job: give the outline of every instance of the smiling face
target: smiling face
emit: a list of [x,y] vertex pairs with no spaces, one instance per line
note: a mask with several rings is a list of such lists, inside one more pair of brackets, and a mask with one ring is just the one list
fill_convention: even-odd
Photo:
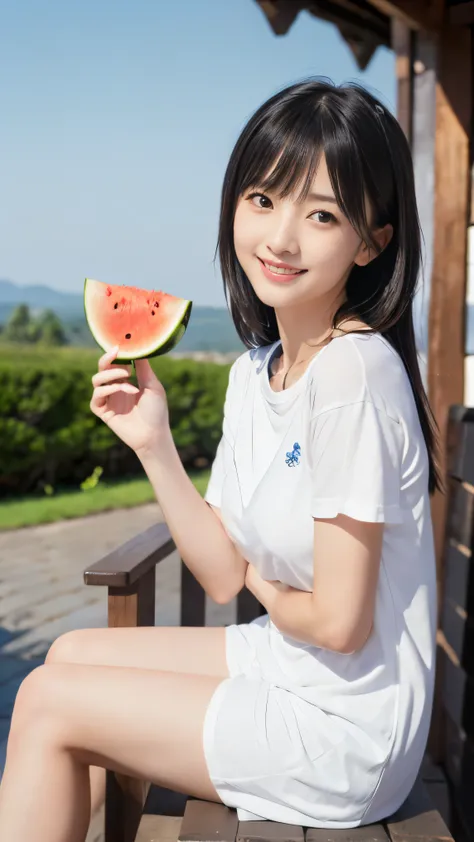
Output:
[[[305,199],[301,201],[296,193],[281,199],[276,191],[259,192],[258,185],[245,191],[238,201],[234,219],[234,244],[237,258],[257,296],[263,303],[276,309],[313,302],[337,307],[344,298],[345,282],[355,262],[362,266],[375,255],[366,246],[338,206],[330,180],[325,158],[322,154],[313,182]],[[387,232],[376,235],[381,247],[385,244]]]

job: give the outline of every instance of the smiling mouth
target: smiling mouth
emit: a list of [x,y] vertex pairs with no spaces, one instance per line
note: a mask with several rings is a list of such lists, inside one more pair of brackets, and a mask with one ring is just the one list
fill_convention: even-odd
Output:
[[299,269],[287,268],[279,267],[266,262],[260,258],[258,258],[262,265],[269,271],[274,274],[289,275],[297,275],[305,273],[307,270],[303,269]]

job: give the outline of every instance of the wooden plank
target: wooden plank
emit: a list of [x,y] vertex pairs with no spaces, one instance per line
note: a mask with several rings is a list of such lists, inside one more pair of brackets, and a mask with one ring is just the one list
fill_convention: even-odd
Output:
[[185,564],[181,561],[181,567],[180,626],[191,626],[200,627],[205,625],[205,591]]
[[473,608],[471,602],[470,615],[458,605],[454,604],[448,597],[445,597],[443,608],[442,621],[442,629],[447,644],[452,652],[456,656],[451,658],[454,662],[455,657],[468,678],[474,680],[474,627]]
[[187,802],[179,837],[179,842],[235,842],[238,825],[237,812],[220,804],[195,799]]
[[470,556],[471,548],[474,517],[474,487],[455,479],[450,478],[448,484],[447,520],[446,525],[446,533],[447,539],[453,541],[458,545],[463,546]]
[[290,4],[286,3],[283,7],[277,0],[255,0],[261,8],[269,23],[273,31],[277,35],[283,35],[287,33],[294,21],[296,17],[303,7],[302,2],[293,2]]
[[442,629],[447,643],[455,654],[461,666],[463,667],[465,644],[466,620],[462,615],[460,609],[449,599],[445,597],[443,606],[442,623]]
[[442,817],[434,807],[420,778],[418,778],[409,796],[400,809],[384,823],[390,839],[394,842],[431,842],[436,839],[440,842],[452,842],[452,836]]
[[131,585],[163,559],[170,555],[175,550],[175,545],[165,522],[155,525],[135,536],[131,540],[120,546],[85,570],[84,574],[84,582],[88,585],[102,585],[118,587],[126,587]]
[[444,705],[448,714],[458,727],[464,727],[465,712],[466,676],[460,665],[455,662],[445,650],[443,662],[443,699]]
[[474,486],[474,424],[465,420],[462,425],[462,448],[459,453],[460,467],[460,479],[471,486]]
[[389,842],[389,837],[382,824],[369,824],[371,825],[347,829],[338,829],[308,828],[306,832],[306,842]]
[[469,556],[464,553],[462,545],[451,542],[447,546],[445,556],[446,573],[444,584],[444,596],[456,605],[463,607],[467,606],[469,599],[469,592],[470,570],[471,560]]
[[182,817],[154,815],[143,815],[135,842],[177,842],[182,821]]
[[246,821],[239,822],[236,842],[304,842],[304,831],[302,827],[293,825],[280,823],[272,821]]
[[[446,769],[449,779],[453,786],[458,787],[462,782],[465,759],[466,745],[466,736],[464,731],[456,724],[448,713],[446,717]],[[474,755],[471,751],[471,755],[474,762]]]
[[148,572],[132,585],[126,588],[108,587],[108,627],[155,626],[155,597],[156,569],[154,565]]
[[105,825],[105,842],[135,842],[137,831],[141,820],[143,808],[146,798],[148,785],[140,780],[107,771],[106,780]]
[[448,418],[446,445],[446,470],[448,476],[462,480],[462,475],[464,436],[465,427],[462,421],[462,417],[458,417],[460,414],[460,407],[458,405],[450,407]]
[[466,674],[457,660],[455,653],[446,647],[443,652],[442,671],[443,701],[446,709],[446,716],[450,718],[456,727],[460,729],[465,733],[467,738],[474,742],[474,680]]
[[474,2],[471,0],[464,1],[452,6],[448,9],[448,19],[451,26],[469,26],[474,24]]
[[456,839],[461,838],[473,839],[474,833],[474,800],[472,795],[474,790],[474,744],[467,738],[465,733],[447,716],[446,721],[446,768],[451,787],[451,798],[453,818],[452,823],[453,832]]
[[473,429],[474,423],[474,409],[467,407],[462,404],[453,404],[449,409],[446,448],[447,446],[447,468],[448,474],[461,480],[468,480],[464,475],[464,469],[465,459],[464,454],[466,447],[473,448],[472,439],[468,442],[465,437],[468,431]]
[[381,0],[370,0],[371,4],[380,11],[389,16],[395,16],[401,20],[407,25],[413,29],[422,29],[428,32],[434,33],[440,29],[442,21],[442,8],[440,3],[429,3],[424,0]]

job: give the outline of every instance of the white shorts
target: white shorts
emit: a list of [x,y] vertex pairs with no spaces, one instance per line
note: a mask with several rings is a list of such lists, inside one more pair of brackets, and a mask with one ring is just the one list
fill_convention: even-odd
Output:
[[313,827],[354,827],[375,819],[366,817],[380,775],[374,765],[367,775],[367,756],[362,756],[361,745],[315,704],[302,698],[287,687],[279,686],[275,677],[278,671],[269,648],[268,614],[248,624],[231,625],[226,628],[226,652],[229,676],[218,685],[211,699],[205,716],[203,734],[204,752],[211,780],[224,804],[237,809],[239,820],[268,820]]

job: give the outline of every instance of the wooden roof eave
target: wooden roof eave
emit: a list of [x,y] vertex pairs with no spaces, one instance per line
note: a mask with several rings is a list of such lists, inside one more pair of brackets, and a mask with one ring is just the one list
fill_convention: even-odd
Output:
[[300,11],[307,11],[314,16],[336,25],[351,50],[360,69],[365,69],[377,47],[390,45],[390,20],[376,9],[366,0],[359,1],[353,0],[297,0],[256,0],[266,17],[275,34],[283,35],[288,32]]
[[389,17],[395,17],[405,23],[412,29],[435,33],[439,31],[442,25],[446,8],[446,0],[370,0],[370,3],[381,12]]
[[[395,19],[414,29],[421,29],[434,34],[439,31],[446,11],[446,0],[386,0],[320,0],[256,0],[266,17],[273,31],[278,35],[283,35],[288,32],[300,11],[307,11],[314,16],[332,23],[338,27],[339,31],[351,50],[360,69],[365,69],[378,46],[391,46],[391,19]],[[474,2],[466,5],[474,7]]]

